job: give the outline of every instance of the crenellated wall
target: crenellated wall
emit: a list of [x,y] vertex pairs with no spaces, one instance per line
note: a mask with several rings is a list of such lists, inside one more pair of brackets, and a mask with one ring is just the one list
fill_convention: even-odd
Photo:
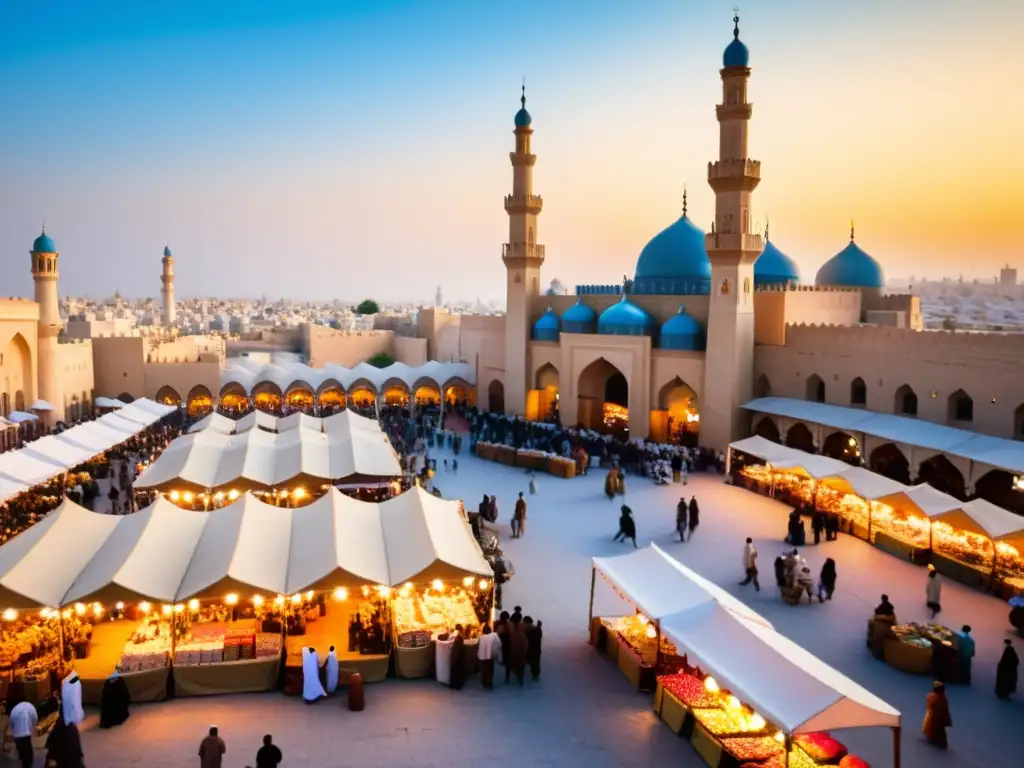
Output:
[[787,343],[786,328],[794,324],[815,322],[820,324],[850,326],[860,323],[862,307],[862,294],[855,289],[810,286],[768,287],[756,289],[754,296],[755,318],[755,345],[783,345]]
[[[1024,403],[1024,334],[1012,334],[926,331],[874,326],[852,326],[795,325],[786,327],[786,346],[757,346],[755,357],[755,394],[807,399],[809,378],[816,375],[825,383],[825,403],[851,407],[852,382],[859,377],[866,385],[866,409],[883,413],[902,414],[902,387],[911,387],[918,400],[917,418],[997,436],[1024,438],[1019,410]],[[970,422],[957,421],[949,403],[960,390],[973,400],[973,418]]]

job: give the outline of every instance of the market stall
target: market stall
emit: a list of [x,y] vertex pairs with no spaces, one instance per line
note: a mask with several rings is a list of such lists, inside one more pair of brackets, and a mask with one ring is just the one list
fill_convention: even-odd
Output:
[[481,441],[476,443],[474,449],[477,456],[487,460],[512,466],[519,466],[539,472],[544,472],[566,479],[576,477],[576,460],[559,456],[553,453],[532,449],[523,448],[519,449],[508,445]]

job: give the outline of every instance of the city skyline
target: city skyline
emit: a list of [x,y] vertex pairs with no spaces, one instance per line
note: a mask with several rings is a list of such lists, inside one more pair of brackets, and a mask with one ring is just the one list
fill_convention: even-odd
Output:
[[[512,120],[524,74],[538,157],[536,189],[546,199],[538,237],[548,248],[543,281],[611,283],[632,272],[644,243],[678,216],[685,185],[692,220],[708,229],[715,200],[705,181],[707,161],[717,157],[718,67],[733,24],[731,4],[650,2],[638,14],[609,3],[522,4],[517,26],[487,8],[458,12],[456,3],[306,4],[294,11],[262,3],[225,3],[212,10],[188,2],[155,9],[108,2],[79,12],[71,4],[10,4],[0,11],[0,108],[17,118],[0,125],[5,179],[0,196],[0,247],[11,270],[11,294],[31,295],[26,255],[43,219],[61,251],[61,294],[157,296],[164,241],[175,251],[179,296],[278,296],[307,301],[370,295],[388,302],[428,298],[439,280],[450,297],[499,298],[505,286],[499,249],[508,231],[501,200],[511,189]],[[985,4],[992,14],[947,3],[866,4],[824,10],[809,2],[788,2],[777,8],[754,2],[741,9],[741,34],[751,51],[752,155],[763,163],[763,182],[754,197],[754,220],[771,219],[772,239],[798,262],[805,280],[846,243],[850,218],[856,220],[858,242],[895,276],[989,278],[1017,257],[1013,180],[1024,167],[1013,133],[1023,110],[992,72],[1013,72],[1022,62],[1009,37],[1024,11],[1008,2]]]

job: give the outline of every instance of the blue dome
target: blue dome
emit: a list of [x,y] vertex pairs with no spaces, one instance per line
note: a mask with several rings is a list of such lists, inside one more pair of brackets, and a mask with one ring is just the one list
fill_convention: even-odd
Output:
[[677,314],[672,317],[663,324],[661,328],[658,347],[662,349],[675,350],[705,350],[705,341],[703,329],[697,320],[685,312],[685,308],[681,305]]
[[516,127],[529,127],[532,123],[532,118],[530,114],[524,106],[515,114],[514,122]]
[[799,268],[793,260],[777,248],[772,241],[766,239],[765,247],[755,263],[754,268],[754,278],[755,286],[790,285],[799,283],[800,279]]
[[816,276],[815,284],[819,286],[832,286],[870,288],[882,288],[886,283],[881,265],[872,257],[860,248],[851,238],[850,243],[821,267]]
[[533,327],[533,339],[539,341],[558,341],[559,339],[561,322],[559,317],[549,304],[547,311],[536,322]]
[[706,294],[710,292],[711,266],[705,246],[705,233],[684,214],[678,220],[652,238],[643,249],[637,262],[632,293],[640,295],[667,295]]
[[623,296],[619,302],[611,306],[602,312],[598,320],[598,332],[602,334],[621,335],[651,335],[653,328],[653,320],[647,312],[631,302],[627,297]]
[[52,238],[47,235],[44,230],[34,241],[32,250],[35,252],[44,253],[56,253],[57,249],[55,243]]
[[597,322],[597,316],[594,310],[582,302],[578,296],[576,304],[563,313],[561,320],[563,332],[578,333],[594,333]]
[[170,257],[172,256],[172,252],[168,245],[164,247],[163,253],[164,257]]
[[734,23],[734,38],[725,49],[723,56],[723,68],[738,67],[749,67],[749,52],[746,46],[739,39],[739,20],[738,15],[733,17]]

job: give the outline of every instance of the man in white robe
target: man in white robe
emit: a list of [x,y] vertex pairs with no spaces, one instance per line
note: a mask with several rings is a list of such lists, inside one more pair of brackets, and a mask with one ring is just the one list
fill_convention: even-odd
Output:
[[303,656],[303,698],[308,705],[327,695],[320,680],[318,658],[315,650],[311,647],[304,647],[302,652]]
[[328,694],[334,694],[338,688],[339,676],[339,663],[336,655],[335,646],[331,645],[325,664],[326,672],[326,690]]
[[62,682],[62,709],[65,725],[79,725],[84,719],[84,711],[82,703],[82,689],[78,674],[72,671]]

